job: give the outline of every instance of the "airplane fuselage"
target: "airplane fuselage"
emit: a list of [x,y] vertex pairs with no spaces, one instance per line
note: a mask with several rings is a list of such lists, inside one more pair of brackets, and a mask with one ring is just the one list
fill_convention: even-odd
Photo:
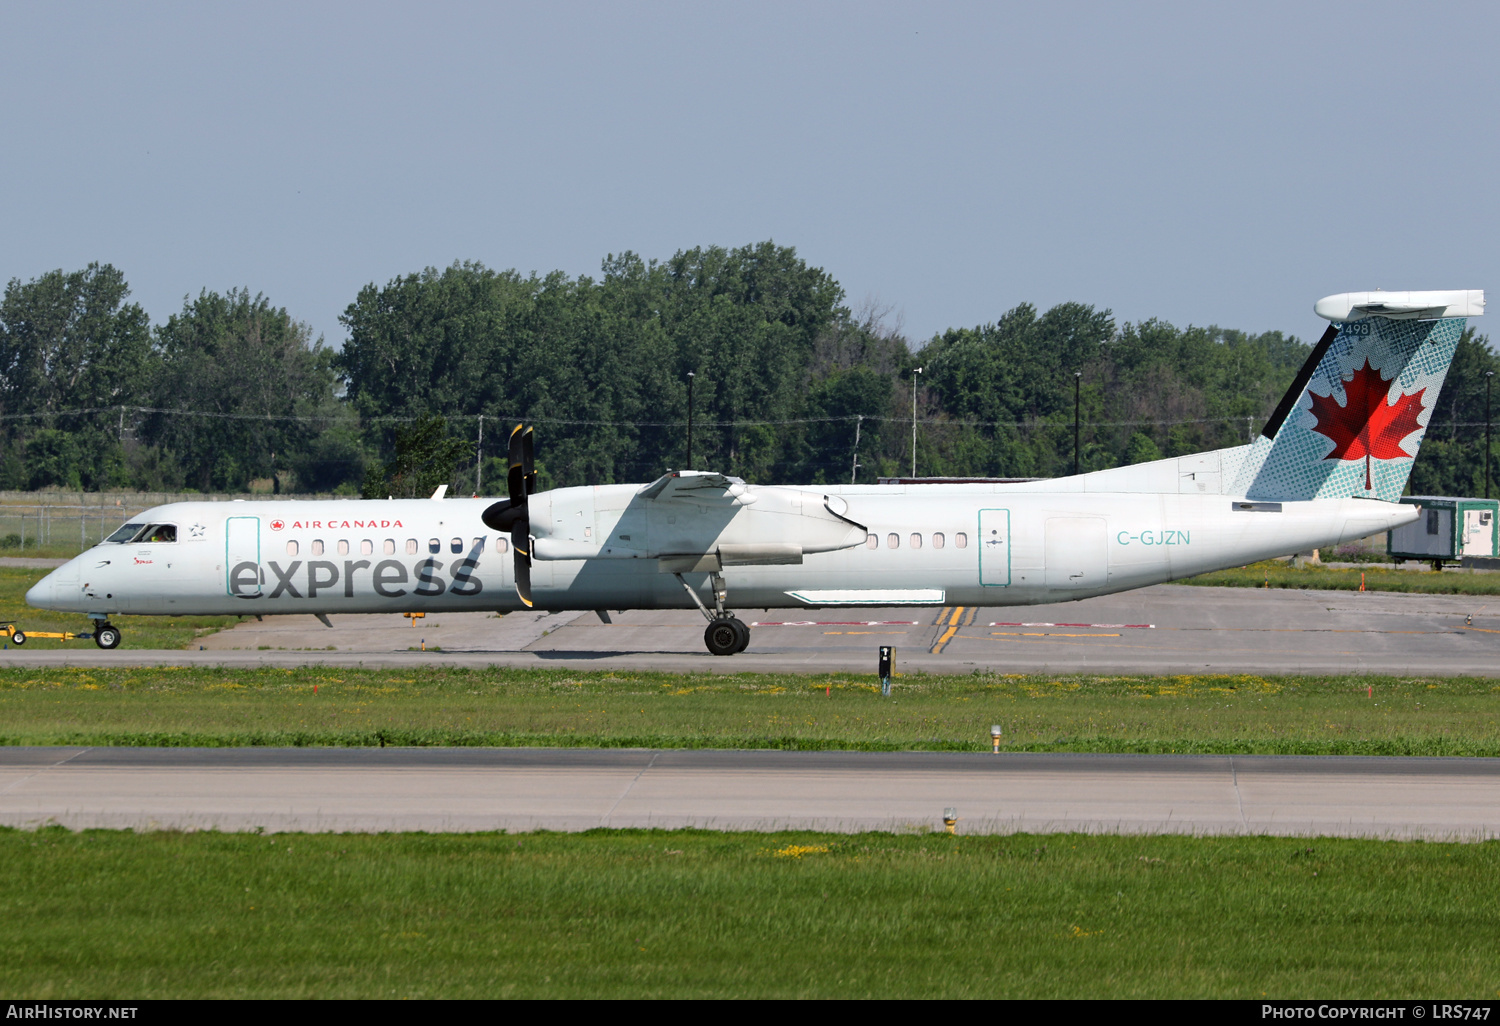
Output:
[[[812,486],[796,489],[803,505],[832,504],[844,512],[842,547],[778,565],[724,565],[720,571],[732,605],[743,609],[967,604],[998,606],[1058,602],[1132,589],[1369,535],[1416,519],[1416,507],[1362,499],[1255,503],[1221,494],[1161,494],[1035,491],[1024,485],[927,484],[904,486]],[[173,526],[176,541],[102,542],[52,573],[26,595],[31,605],[92,615],[355,613],[520,609],[508,539],[480,520],[491,499],[189,502],[155,507],[132,522]],[[539,546],[555,553],[532,563],[531,588],[536,609],[692,608],[694,604],[661,554],[672,549],[672,536],[703,533],[691,520],[722,518],[723,510],[685,500],[647,516],[633,500],[638,484],[556,489],[533,496],[532,526]],[[708,572],[688,570],[681,577],[711,604]],[[790,516],[773,529],[788,543],[805,522]],[[581,552],[609,552],[609,558],[555,558],[571,546]],[[807,529],[828,530],[826,517]]]

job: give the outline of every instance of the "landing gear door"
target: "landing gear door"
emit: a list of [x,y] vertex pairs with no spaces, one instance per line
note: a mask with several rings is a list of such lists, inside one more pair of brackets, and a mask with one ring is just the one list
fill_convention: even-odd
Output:
[[261,565],[260,540],[260,522],[258,517],[229,517],[226,523],[226,555],[224,567],[226,578],[226,590],[229,595],[242,598],[257,598],[262,594],[263,572]]
[[1010,511],[1005,509],[980,509],[978,536],[980,583],[985,586],[1008,586],[1010,582]]

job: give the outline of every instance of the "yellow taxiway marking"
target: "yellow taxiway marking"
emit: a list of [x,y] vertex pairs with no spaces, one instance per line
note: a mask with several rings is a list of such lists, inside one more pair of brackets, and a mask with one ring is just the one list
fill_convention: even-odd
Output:
[[[953,607],[952,615],[947,620],[948,625],[946,630],[930,649],[928,654],[940,654],[956,634],[960,627],[965,625],[964,616],[967,607]],[[970,612],[968,619],[971,623],[978,612],[977,607]],[[943,623],[941,613],[937,623]]]

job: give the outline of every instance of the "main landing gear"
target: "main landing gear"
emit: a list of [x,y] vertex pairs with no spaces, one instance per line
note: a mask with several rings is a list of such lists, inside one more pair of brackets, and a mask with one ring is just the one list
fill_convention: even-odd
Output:
[[686,582],[681,573],[673,574],[709,622],[704,634],[705,645],[710,653],[716,656],[726,656],[736,654],[745,650],[750,642],[750,627],[724,608],[727,590],[722,577],[715,571],[708,576],[713,589],[715,606],[714,611],[710,611],[694,589]]

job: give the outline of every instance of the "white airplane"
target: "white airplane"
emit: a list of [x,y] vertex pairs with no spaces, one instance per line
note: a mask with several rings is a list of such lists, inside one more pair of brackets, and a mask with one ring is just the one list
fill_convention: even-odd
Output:
[[704,642],[715,656],[744,651],[751,632],[727,607],[798,608],[1037,604],[1073,600],[1155,584],[1389,530],[1417,519],[1417,507],[1398,504],[1467,317],[1483,313],[1483,291],[1349,293],[1320,299],[1314,311],[1331,322],[1254,444],[1064,478],[1020,484],[756,486],[720,473],[673,471],[651,483],[571,487],[536,493],[530,429],[511,433],[509,499],[469,499],[379,500],[184,502],[152,508],[39,582],[25,597],[32,606],[87,615],[101,649],[119,645],[113,614],[316,614],[329,627],[328,613],[568,610],[699,608],[708,621]]

